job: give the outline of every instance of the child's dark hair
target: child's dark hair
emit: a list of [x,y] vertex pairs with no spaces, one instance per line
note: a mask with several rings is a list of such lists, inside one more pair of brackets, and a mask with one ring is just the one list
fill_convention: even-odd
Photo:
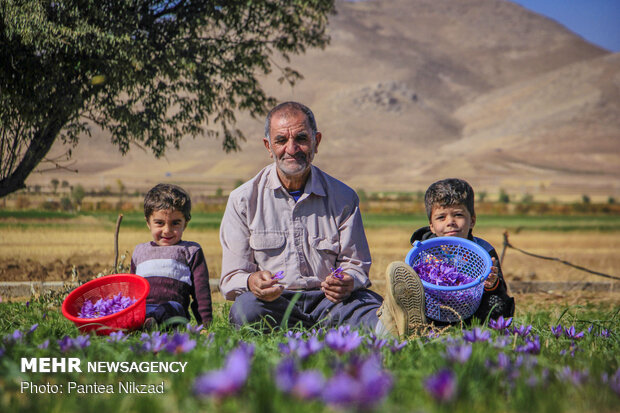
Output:
[[426,192],[424,201],[427,215],[430,222],[432,211],[432,206],[437,205],[444,207],[452,206],[461,204],[465,206],[470,214],[473,216],[475,215],[474,204],[474,190],[465,180],[454,178],[451,178],[438,181],[430,185]]
[[148,191],[144,200],[144,210],[145,218],[148,220],[152,213],[157,210],[164,210],[171,209],[180,211],[184,216],[185,220],[189,222],[191,218],[191,200],[187,192],[177,185],[160,183]]

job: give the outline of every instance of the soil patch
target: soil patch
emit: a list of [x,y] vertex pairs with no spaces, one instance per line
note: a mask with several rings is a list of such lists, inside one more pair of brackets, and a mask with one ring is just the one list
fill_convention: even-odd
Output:
[[78,275],[80,280],[89,280],[94,278],[107,267],[102,264],[93,264],[81,263],[75,264],[75,260],[68,261],[57,259],[51,262],[43,264],[40,262],[30,259],[21,260],[13,259],[8,259],[0,263],[0,280],[5,281],[72,281],[74,269]]

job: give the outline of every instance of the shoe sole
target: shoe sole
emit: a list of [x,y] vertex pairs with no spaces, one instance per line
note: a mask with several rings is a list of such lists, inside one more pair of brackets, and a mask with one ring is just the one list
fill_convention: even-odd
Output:
[[403,262],[393,262],[389,267],[388,272],[390,279],[390,290],[392,297],[396,303],[404,311],[406,320],[405,333],[408,337],[412,332],[410,327],[415,326],[421,327],[426,324],[425,307],[425,298],[423,285],[419,277],[410,266]]

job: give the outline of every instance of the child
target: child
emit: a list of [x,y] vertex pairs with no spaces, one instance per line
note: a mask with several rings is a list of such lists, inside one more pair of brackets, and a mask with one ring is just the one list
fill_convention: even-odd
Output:
[[189,319],[188,308],[192,297],[191,307],[198,324],[208,325],[212,319],[212,311],[208,269],[202,249],[198,243],[182,240],[182,234],[191,218],[191,201],[188,194],[179,186],[168,184],[158,184],[147,193],[144,202],[144,211],[147,225],[151,232],[153,241],[137,245],[133,253],[131,263],[131,272],[149,279],[150,291],[147,298],[145,328],[151,328],[173,317],[179,316]]
[[[473,316],[484,321],[490,314],[490,318],[495,319],[500,316],[511,317],[514,313],[514,299],[507,294],[507,286],[502,273],[497,252],[487,241],[472,235],[472,231],[476,222],[476,216],[474,208],[474,192],[472,188],[466,181],[454,178],[438,181],[429,186],[425,194],[425,206],[430,225],[415,231],[410,239],[411,243],[435,237],[450,236],[465,238],[483,247],[491,256],[493,264],[491,272],[484,285],[484,290],[480,306]],[[468,318],[465,322],[472,320]]]

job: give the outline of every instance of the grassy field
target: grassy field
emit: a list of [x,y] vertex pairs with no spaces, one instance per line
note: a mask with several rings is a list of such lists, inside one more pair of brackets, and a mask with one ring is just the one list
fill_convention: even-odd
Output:
[[[508,330],[495,330],[486,325],[445,330],[410,338],[407,342],[384,342],[362,332],[332,331],[309,332],[261,334],[252,328],[232,329],[225,320],[230,305],[214,292],[216,315],[212,326],[198,333],[189,331],[158,331],[147,334],[133,333],[112,342],[107,337],[79,336],[77,329],[61,315],[60,306],[65,294],[49,294],[0,304],[0,412],[54,412],[103,411],[165,413],[194,411],[239,412],[423,411],[430,412],[616,412],[620,406],[620,308],[617,291],[602,292],[562,291],[517,295],[516,315]],[[64,279],[73,265],[82,269],[79,276],[87,278],[112,267],[115,214],[75,214],[0,211],[0,277],[18,274],[26,279]],[[558,217],[480,216],[475,233],[493,243],[500,252],[505,229],[514,245],[538,254],[553,256],[617,277],[620,266],[620,217],[600,216]],[[364,215],[373,261],[371,276],[376,291],[383,293],[383,270],[392,260],[402,260],[410,247],[408,241],[412,231],[426,222],[423,216]],[[596,281],[600,278],[554,262],[531,258],[509,248],[502,265],[509,285],[514,280]],[[213,279],[219,277],[221,252],[218,236],[220,214],[195,214],[184,237],[202,244]],[[187,362],[185,371],[177,373],[136,372],[122,373],[85,371],[89,362]],[[150,239],[141,214],[126,214],[121,227],[119,245],[126,264],[135,244]],[[84,371],[60,373],[34,372],[22,369],[21,358],[78,358]],[[163,382],[163,394],[125,393],[125,383],[147,384],[155,392]],[[312,342],[319,351],[306,357],[295,350]],[[229,385],[228,391],[212,384],[211,380]],[[561,324],[563,329],[554,335],[551,328]],[[218,395],[207,394],[215,388]]]
[[[114,230],[117,214],[92,213],[74,214],[31,211],[0,211],[0,280],[67,279],[74,264],[82,276],[88,278],[113,267],[114,255]],[[491,242],[501,254],[504,231],[508,231],[510,242],[515,246],[536,254],[558,258],[603,273],[619,276],[620,260],[620,216],[483,216],[479,217],[474,234]],[[424,217],[386,214],[368,214],[363,217],[373,260],[371,277],[380,293],[384,270],[391,261],[403,259],[410,248],[409,239],[414,229],[426,224]],[[594,282],[607,280],[552,261],[546,261],[526,256],[512,249],[508,249],[502,264],[507,280],[538,281],[581,281]],[[218,231],[221,214],[195,213],[183,237],[202,244],[212,278],[219,278],[221,254]],[[149,240],[150,235],[140,213],[124,214],[119,237],[119,249],[127,264],[135,245]]]
[[[61,295],[20,303],[0,303],[0,412],[71,412],[100,411],[166,413],[197,411],[222,412],[331,412],[336,411],[425,412],[614,412],[620,405],[620,367],[617,355],[620,351],[618,306],[538,307],[528,314],[515,318],[507,329],[494,330],[487,326],[459,328],[412,337],[406,342],[378,339],[362,332],[330,329],[319,331],[293,331],[262,334],[251,328],[233,329],[226,322],[227,305],[219,304],[212,327],[199,333],[185,330],[127,334],[121,337],[79,336],[76,328],[60,315]],[[135,369],[126,373],[90,368],[88,363],[109,363],[165,363],[186,363],[182,372],[157,372]],[[21,360],[37,360],[41,358],[77,359],[82,372],[35,372],[22,366]],[[133,383],[159,393],[147,394],[132,393],[129,383]],[[299,349],[312,341],[313,350],[305,354]],[[559,325],[556,335],[550,329]]]

